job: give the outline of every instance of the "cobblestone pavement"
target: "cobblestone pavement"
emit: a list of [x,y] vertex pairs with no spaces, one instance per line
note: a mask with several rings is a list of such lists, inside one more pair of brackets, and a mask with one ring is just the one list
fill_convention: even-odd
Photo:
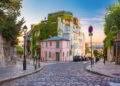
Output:
[[29,72],[34,71],[34,66],[31,64],[27,64],[27,71],[23,71],[23,67],[22,62],[18,62],[17,64],[9,66],[6,66],[0,67],[0,80],[10,77],[11,79],[12,76],[16,76],[28,73]]
[[76,63],[70,62],[72,63],[60,63],[48,65],[46,65],[44,69],[38,73],[22,78],[15,80],[4,83],[0,85],[1,86],[109,86],[108,82],[113,82],[120,83],[120,79],[118,78],[110,78],[106,77],[93,74],[89,73],[90,72],[85,71],[85,67],[89,64],[85,63]]
[[[88,66],[86,69],[93,72],[101,74],[108,76],[119,78],[120,78],[120,66],[119,65],[115,65],[115,63],[110,62],[106,61],[104,65],[103,60],[102,58],[102,60],[96,63],[92,69],[91,66]],[[108,70],[109,70],[109,71],[108,72]]]

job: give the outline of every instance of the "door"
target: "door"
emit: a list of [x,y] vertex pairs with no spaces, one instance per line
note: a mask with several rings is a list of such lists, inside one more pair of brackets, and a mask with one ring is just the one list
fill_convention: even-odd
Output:
[[56,61],[59,61],[60,59],[60,53],[58,52],[56,52]]

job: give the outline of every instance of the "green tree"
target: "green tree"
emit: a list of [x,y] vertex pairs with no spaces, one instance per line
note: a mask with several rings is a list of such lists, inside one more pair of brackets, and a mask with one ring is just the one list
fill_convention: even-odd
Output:
[[120,5],[112,5],[108,7],[108,12],[105,16],[105,23],[104,28],[104,32],[106,36],[105,40],[104,41],[104,47],[107,48],[111,48],[112,44],[112,43],[116,38],[116,34],[117,30],[120,30]]
[[17,54],[21,56],[20,57],[24,54],[24,48],[20,46],[17,45],[16,48]]
[[38,41],[39,41],[49,38],[53,36],[57,36],[57,23],[53,23],[52,21],[42,21],[42,22],[34,26],[34,28],[32,28],[32,46],[33,56],[35,53],[36,49],[40,47],[41,46],[37,46],[36,43]]
[[18,43],[17,37],[20,36],[21,32],[21,26],[23,25],[24,21],[23,17],[21,20],[16,19],[20,16],[21,1],[22,0],[0,0],[0,34],[2,34],[2,35],[5,39],[11,43],[11,45],[14,45]]
[[96,51],[95,49],[94,52],[93,52],[95,57],[97,57],[98,53],[97,49]]

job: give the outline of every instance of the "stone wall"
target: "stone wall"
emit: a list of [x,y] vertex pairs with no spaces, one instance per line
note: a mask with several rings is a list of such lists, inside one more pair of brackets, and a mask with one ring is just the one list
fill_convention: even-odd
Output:
[[113,53],[113,46],[112,48],[108,48],[107,51],[107,60],[109,61],[113,61],[114,60]]
[[3,46],[3,39],[1,35],[0,36],[0,61],[4,59],[4,55]]
[[11,46],[10,43],[10,42],[5,41],[3,37],[0,35],[0,61],[3,61],[8,64],[11,63],[9,64],[14,63],[16,63],[16,51],[15,47]]

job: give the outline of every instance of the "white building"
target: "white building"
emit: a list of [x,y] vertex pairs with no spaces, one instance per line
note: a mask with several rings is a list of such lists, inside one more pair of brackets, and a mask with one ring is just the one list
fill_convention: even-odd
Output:
[[63,18],[63,20],[60,18],[58,18],[58,34],[59,36],[64,37],[70,40],[71,49],[72,51],[72,55],[74,56],[78,55],[79,56],[84,56],[85,52],[85,43],[84,40],[85,42],[84,32],[83,34],[80,30],[80,24],[79,19],[75,18],[72,19],[75,20],[73,19],[77,20],[75,22],[73,21],[64,20]]
[[85,54],[85,40],[84,33],[80,32],[77,32],[73,31],[73,41],[72,39],[73,43],[73,47],[74,45],[73,50],[73,55],[76,56],[76,55],[80,56],[84,56]]

